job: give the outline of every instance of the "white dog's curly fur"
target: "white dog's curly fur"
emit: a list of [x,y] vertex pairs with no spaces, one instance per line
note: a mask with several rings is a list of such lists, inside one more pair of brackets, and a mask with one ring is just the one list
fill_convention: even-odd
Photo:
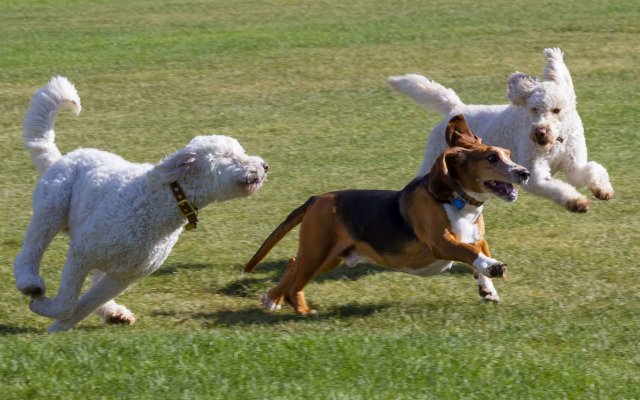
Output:
[[[48,328],[51,332],[69,329],[92,312],[103,318],[104,322],[132,324],[136,320],[130,310],[112,300],[133,282],[153,272],[161,266],[182,232],[186,219],[179,209],[169,184],[178,181],[189,201],[199,210],[211,202],[250,195],[260,188],[266,177],[267,165],[261,158],[247,155],[236,139],[218,135],[196,137],[186,146],[156,164],[133,164],[114,154],[94,149],[79,149],[62,156],[54,141],[54,125],[57,112],[66,106],[77,114],[81,111],[80,99],[74,87],[65,77],[55,77],[34,95],[24,122],[24,139],[35,165],[42,174],[33,195],[33,216],[26,232],[23,246],[14,263],[14,271],[18,290],[33,297],[29,308],[37,314],[57,320]],[[71,240],[57,296],[53,298],[44,297],[45,285],[39,274],[40,263],[45,250],[56,234],[66,228]],[[79,298],[82,286],[90,271],[93,271],[93,285]]]
[[[544,49],[544,55],[547,61],[543,71],[543,81],[518,71],[508,78],[508,97],[511,103],[507,105],[465,105],[455,92],[421,75],[413,74],[391,77],[387,80],[391,87],[407,95],[418,103],[445,115],[444,121],[431,131],[423,162],[418,174],[427,173],[435,159],[446,147],[443,133],[452,115],[464,114],[471,130],[488,144],[511,149],[512,160],[530,169],[531,176],[524,189],[540,196],[549,198],[563,205],[572,211],[586,212],[590,201],[575,188],[587,186],[597,199],[609,200],[614,194],[606,169],[595,161],[588,162],[583,125],[576,109],[576,97],[570,73],[563,60],[563,53],[559,48]],[[553,177],[557,172],[564,172],[568,184]]]

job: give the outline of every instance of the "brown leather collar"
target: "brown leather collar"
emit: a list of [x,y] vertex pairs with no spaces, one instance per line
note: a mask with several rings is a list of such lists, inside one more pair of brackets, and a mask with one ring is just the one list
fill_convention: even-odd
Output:
[[457,185],[455,189],[456,194],[458,194],[463,200],[472,205],[478,207],[483,205],[485,203],[475,199],[470,196],[465,192],[464,191],[461,186]]
[[173,194],[176,199],[178,206],[183,215],[189,220],[185,227],[186,230],[191,230],[196,228],[198,220],[197,215],[198,207],[193,206],[186,197],[185,193],[177,182],[170,183]]

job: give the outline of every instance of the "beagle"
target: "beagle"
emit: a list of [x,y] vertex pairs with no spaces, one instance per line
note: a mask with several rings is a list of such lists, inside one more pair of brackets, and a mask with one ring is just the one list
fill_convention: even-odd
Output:
[[279,310],[283,301],[291,305],[299,315],[315,313],[306,303],[303,290],[311,279],[344,263],[350,266],[365,261],[423,276],[438,274],[450,268],[453,261],[466,263],[474,268],[481,296],[487,300],[498,301],[498,296],[490,278],[504,276],[506,265],[492,258],[485,240],[482,213],[484,202],[495,197],[511,202],[517,200],[517,192],[512,183],[525,184],[529,177],[529,171],[511,160],[509,150],[482,144],[480,139],[472,134],[463,116],[459,115],[451,118],[445,133],[449,147],[439,157],[427,175],[416,178],[400,191],[380,190],[343,190],[312,197],[294,211],[272,232],[245,267],[244,272],[250,272],[283,237],[297,225],[301,224],[297,257],[291,258],[285,271],[278,283],[263,296],[261,305],[271,310]]

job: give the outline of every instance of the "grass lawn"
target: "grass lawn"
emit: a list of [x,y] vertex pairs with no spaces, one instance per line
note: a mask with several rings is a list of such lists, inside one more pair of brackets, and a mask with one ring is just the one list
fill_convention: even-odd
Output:
[[[0,0],[0,268],[0,397],[4,399],[47,398],[394,399],[460,398],[545,399],[632,399],[640,397],[640,287],[636,264],[640,256],[640,191],[637,108],[640,103],[640,9],[636,0],[541,2],[443,0],[425,1],[371,1],[39,0]],[[253,274],[241,274],[242,266],[287,213],[313,194],[345,188],[401,189],[418,170],[429,130],[441,117],[388,90],[384,80],[390,75],[418,71],[455,90],[466,103],[506,102],[506,77],[516,70],[540,75],[544,47],[561,47],[572,74],[591,158],[608,168],[617,197],[607,203],[594,200],[588,214],[573,214],[548,201],[523,193],[514,205],[495,201],[485,207],[487,235],[494,257],[509,264],[509,278],[495,283],[503,301],[498,305],[480,303],[472,277],[462,265],[450,273],[426,279],[369,266],[341,268],[312,282],[305,292],[319,315],[302,319],[287,309],[271,315],[258,308],[258,298],[275,282],[298,244],[295,233],[283,240]],[[163,268],[134,286],[118,299],[140,318],[134,327],[104,326],[92,316],[66,334],[46,335],[49,320],[29,312],[27,299],[14,288],[12,266],[30,216],[31,193],[38,175],[22,145],[21,122],[33,92],[55,74],[67,76],[77,85],[84,111],[78,118],[61,112],[56,127],[58,145],[64,153],[85,146],[113,151],[133,161],[154,162],[186,144],[196,134],[220,133],[236,137],[250,154],[258,154],[270,162],[270,179],[255,197],[211,205],[201,211],[199,229],[184,233]],[[66,238],[60,235],[47,251],[41,267],[50,294],[55,294],[66,252]]]

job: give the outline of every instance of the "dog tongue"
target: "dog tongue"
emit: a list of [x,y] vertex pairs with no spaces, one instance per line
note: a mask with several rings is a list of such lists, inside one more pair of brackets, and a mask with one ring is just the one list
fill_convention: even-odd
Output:
[[502,182],[498,182],[497,186],[499,190],[497,191],[508,201],[514,201],[517,199],[518,195],[518,190],[511,184]]
[[486,185],[489,187],[499,195],[507,201],[511,202],[516,200],[518,196],[518,192],[516,188],[512,184],[504,182],[495,181],[491,181],[489,185]]
[[508,185],[509,187],[507,191],[506,192],[506,196],[505,196],[508,201],[514,201],[517,199],[518,195],[518,190],[512,185]]

